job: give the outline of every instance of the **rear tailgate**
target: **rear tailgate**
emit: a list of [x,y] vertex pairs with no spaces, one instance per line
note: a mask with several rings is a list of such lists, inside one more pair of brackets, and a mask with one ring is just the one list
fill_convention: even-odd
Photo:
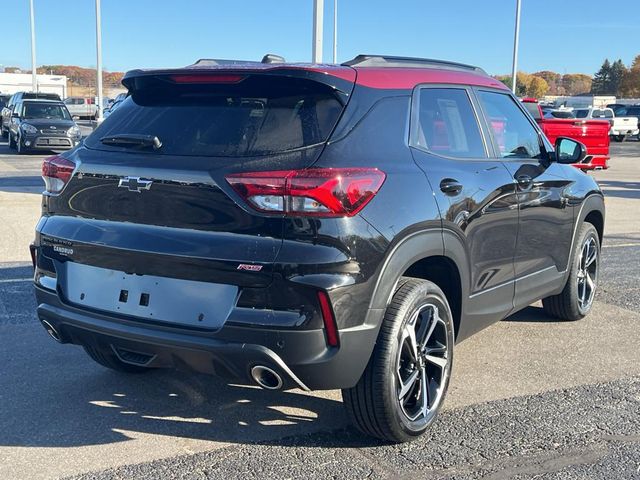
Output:
[[558,137],[568,137],[581,142],[587,147],[587,154],[595,156],[609,156],[609,122],[602,120],[559,119],[548,119],[546,118],[541,121],[541,127],[549,140],[553,145]]
[[[39,239],[43,254],[54,261],[63,295],[76,303],[87,297],[88,288],[76,288],[79,282],[103,283],[114,291],[106,295],[114,298],[121,291],[154,290],[157,296],[201,291],[201,296],[235,298],[242,287],[263,287],[271,283],[273,263],[283,240],[283,216],[261,214],[248,207],[225,180],[226,174],[306,168],[317,160],[346,103],[353,81],[307,70],[266,69],[256,72],[231,73],[221,83],[219,70],[212,79],[203,79],[207,72],[190,75],[170,71],[153,74],[146,71],[129,79],[130,96],[85,142],[83,147],[64,155],[78,166],[60,195],[44,195],[43,208],[47,221],[40,224]],[[163,146],[157,149],[105,143],[101,139],[133,134],[158,136]],[[178,282],[158,284],[156,277],[209,283],[221,286],[212,290]],[[91,269],[71,267],[70,262],[91,267]],[[348,76],[351,69],[345,69],[341,77]],[[101,292],[92,290],[94,298]]]

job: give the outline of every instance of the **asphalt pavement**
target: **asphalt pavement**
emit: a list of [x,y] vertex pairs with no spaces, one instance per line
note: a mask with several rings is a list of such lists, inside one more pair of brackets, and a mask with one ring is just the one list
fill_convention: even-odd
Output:
[[125,377],[92,363],[79,347],[55,344],[35,320],[28,246],[39,214],[40,168],[43,155],[16,156],[0,143],[0,365],[0,479],[77,478],[345,478],[640,479],[640,291],[637,272],[640,261],[640,142],[613,144],[610,170],[593,173],[607,194],[607,216],[600,285],[593,313],[581,322],[560,322],[546,316],[536,304],[456,346],[453,378],[444,411],[425,437],[407,445],[385,445],[362,436],[347,424],[339,392],[268,392],[252,387],[228,385],[212,377],[168,371]]

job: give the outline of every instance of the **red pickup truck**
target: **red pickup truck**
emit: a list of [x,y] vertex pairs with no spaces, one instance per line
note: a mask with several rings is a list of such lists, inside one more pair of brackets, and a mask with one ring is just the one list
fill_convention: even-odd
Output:
[[551,143],[554,144],[557,137],[568,137],[582,142],[586,146],[587,155],[581,163],[573,165],[583,170],[608,169],[609,149],[610,142],[609,135],[610,125],[608,121],[598,120],[586,120],[566,118],[544,118],[540,107],[535,99],[525,98],[522,103],[539,125]]

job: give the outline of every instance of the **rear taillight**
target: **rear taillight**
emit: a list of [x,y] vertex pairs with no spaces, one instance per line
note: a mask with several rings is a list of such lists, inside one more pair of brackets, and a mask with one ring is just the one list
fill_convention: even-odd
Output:
[[281,213],[291,216],[310,216],[329,217],[352,216],[357,213],[375,196],[385,179],[385,174],[378,169],[360,168],[321,168],[316,169],[243,173],[227,175],[226,179],[236,192],[241,196],[256,210],[269,213]]
[[70,179],[76,166],[73,162],[60,156],[53,156],[45,159],[42,166],[42,176],[44,180],[46,193],[60,193]]

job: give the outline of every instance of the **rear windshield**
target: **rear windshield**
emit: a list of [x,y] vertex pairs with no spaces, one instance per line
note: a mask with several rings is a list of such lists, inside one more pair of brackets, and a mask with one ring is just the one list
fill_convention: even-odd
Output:
[[59,119],[70,120],[71,118],[65,106],[61,104],[40,103],[32,102],[24,103],[23,106],[22,117],[25,119]]
[[523,102],[523,104],[531,116],[536,120],[540,120],[541,116],[539,107],[537,103],[529,102]]
[[24,93],[22,97],[24,99],[41,99],[56,100],[60,100],[60,96],[58,94],[46,93]]
[[318,144],[327,140],[344,107],[330,86],[304,79],[253,75],[236,84],[213,84],[179,85],[163,81],[133,93],[87,138],[85,145],[89,148],[105,150],[127,151],[134,148],[102,143],[101,138],[123,135],[149,135],[158,137],[162,145],[158,150],[148,150],[156,154],[176,155],[227,156],[253,156],[273,154]]

